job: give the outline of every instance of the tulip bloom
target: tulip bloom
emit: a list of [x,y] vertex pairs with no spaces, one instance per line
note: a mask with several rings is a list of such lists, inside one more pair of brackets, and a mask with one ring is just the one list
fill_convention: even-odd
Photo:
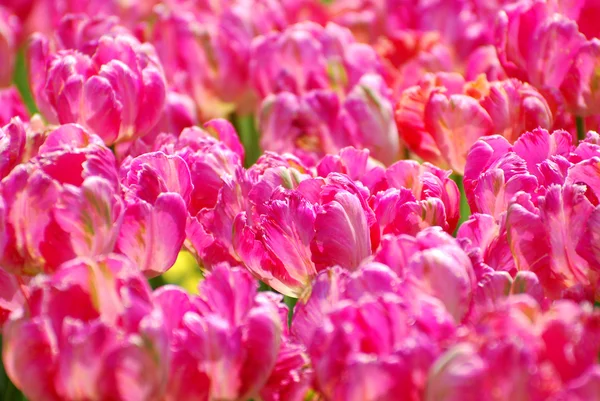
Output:
[[451,233],[455,230],[459,215],[459,192],[455,182],[450,179],[450,172],[442,170],[428,163],[421,165],[414,161],[402,160],[386,168],[385,176],[385,184],[380,183],[378,188],[380,191],[374,194],[370,200],[383,234],[393,233],[398,234],[404,233],[413,235],[428,226],[440,226],[446,231]]
[[60,264],[78,256],[94,256],[112,252],[120,227],[123,216],[123,204],[118,189],[118,182],[114,156],[99,138],[76,125],[64,125],[50,132],[38,151],[38,155],[26,163],[18,165],[0,183],[0,191],[5,203],[4,245],[0,251],[3,269],[18,274],[33,275],[42,272],[54,272]]
[[404,297],[400,288],[400,280],[390,269],[381,264],[371,263],[352,273],[335,268],[321,272],[316,279],[310,297],[299,301],[292,323],[292,330],[306,346],[314,369],[314,386],[329,400],[395,400],[401,393],[405,399],[418,401],[423,390],[423,378],[447,341],[451,341],[455,333],[455,325],[452,318],[438,300],[421,293],[417,293]]
[[441,356],[430,370],[424,400],[430,401],[473,400],[499,401],[509,399],[548,400],[580,400],[597,398],[600,394],[597,384],[598,371],[595,357],[599,349],[598,337],[600,333],[598,323],[600,316],[589,304],[579,305],[569,301],[559,301],[546,312],[542,312],[531,298],[520,296],[505,301],[500,308],[489,312],[474,324],[472,333]]
[[370,255],[377,244],[379,231],[375,223],[375,215],[366,202],[368,192],[343,175],[333,173],[325,178],[307,179],[299,183],[297,188],[276,187],[264,204],[257,204],[252,211],[239,213],[234,224],[234,247],[241,260],[252,272],[274,288],[287,295],[298,297],[318,271],[336,265],[351,269],[358,267],[362,260]]
[[[133,36],[117,31],[97,37],[83,38],[83,43],[70,43],[63,40],[57,44],[40,35],[34,36],[29,48],[29,55],[30,70],[29,79],[34,98],[42,114],[52,123],[79,123],[102,138],[107,145],[117,144],[131,141],[148,133],[159,120],[164,105],[166,89],[162,69],[151,46],[147,44],[141,44]],[[69,45],[75,47],[60,47],[53,49],[55,45]],[[62,24],[71,23],[67,18]]]
[[152,152],[127,160],[121,166],[121,183],[124,192],[125,208],[123,223],[116,246],[117,250],[126,255],[136,263],[146,275],[152,277],[161,274],[173,265],[185,239],[185,229],[187,214],[186,206],[189,202],[193,186],[192,186],[189,169],[185,161],[177,155],[169,156],[162,152]]
[[467,155],[471,147],[479,138],[493,134],[501,134],[511,142],[515,141],[524,130],[538,128],[550,128],[555,120],[550,107],[544,97],[533,87],[515,80],[489,81],[482,75],[472,82],[467,82],[458,74],[427,74],[418,85],[407,89],[401,94],[396,111],[396,120],[400,134],[412,151],[422,158],[441,167],[448,166],[461,175],[465,170]]
[[56,275],[43,277],[31,285],[27,302],[10,316],[3,333],[3,359],[6,370],[13,383],[31,400],[74,400],[132,399],[149,401],[160,399],[166,388],[169,361],[168,336],[162,311],[154,306],[149,286],[135,267],[127,259],[113,255],[94,259],[75,259],[62,265]]
[[166,327],[170,334],[170,345],[172,356],[166,400],[190,400],[207,401],[215,399],[227,401],[241,401],[256,397],[267,381],[276,362],[281,342],[281,337],[285,321],[281,317],[277,304],[282,299],[271,293],[258,293],[256,283],[247,272],[224,265],[214,267],[199,287],[199,296],[192,296],[175,287],[167,286],[155,291],[154,302],[159,305],[167,318]]

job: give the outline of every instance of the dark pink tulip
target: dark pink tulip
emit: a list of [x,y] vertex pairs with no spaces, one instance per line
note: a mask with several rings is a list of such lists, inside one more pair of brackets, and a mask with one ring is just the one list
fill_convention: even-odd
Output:
[[445,343],[454,339],[455,325],[452,318],[437,299],[418,292],[404,297],[400,279],[386,266],[376,263],[370,263],[351,273],[338,268],[323,271],[317,276],[309,298],[299,300],[292,324],[292,331],[307,347],[314,371],[314,387],[329,400],[395,400],[400,393],[407,400],[419,400],[424,384],[424,377]]
[[277,304],[281,301],[280,296],[270,293],[258,293],[256,282],[244,271],[224,265],[214,266],[212,271],[201,284],[199,296],[191,296],[171,285],[155,291],[154,298],[167,318],[167,329],[170,333],[170,344],[172,355],[166,400],[212,400],[243,401],[257,396],[267,381],[276,363],[281,343],[281,337],[285,323],[279,312]]

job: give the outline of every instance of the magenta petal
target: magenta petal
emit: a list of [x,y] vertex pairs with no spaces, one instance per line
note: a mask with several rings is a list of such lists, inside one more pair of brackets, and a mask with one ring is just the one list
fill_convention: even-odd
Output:
[[93,132],[97,134],[109,145],[115,143],[118,137],[121,123],[121,111],[123,106],[118,100],[110,83],[106,78],[98,76],[94,76],[85,83],[84,90],[84,97],[83,116],[85,123]]

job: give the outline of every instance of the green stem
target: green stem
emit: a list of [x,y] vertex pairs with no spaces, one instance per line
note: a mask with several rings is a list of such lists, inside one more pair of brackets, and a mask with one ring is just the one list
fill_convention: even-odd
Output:
[[583,117],[577,116],[575,119],[577,131],[577,137],[580,141],[584,140],[586,135],[585,128],[585,122]]
[[248,167],[255,163],[261,153],[259,142],[259,135],[255,125],[254,115],[243,115],[232,114],[231,120],[235,127],[242,143],[245,149],[245,159],[244,163],[245,167]]
[[463,180],[463,176],[454,173],[451,177],[456,183],[460,192],[460,215],[459,220],[456,231],[464,221],[465,222],[470,217],[471,213],[469,205],[467,201]]
[[294,308],[299,299],[287,296],[284,296],[284,303],[288,306],[289,310],[288,319],[288,326],[291,326],[292,319],[294,311]]

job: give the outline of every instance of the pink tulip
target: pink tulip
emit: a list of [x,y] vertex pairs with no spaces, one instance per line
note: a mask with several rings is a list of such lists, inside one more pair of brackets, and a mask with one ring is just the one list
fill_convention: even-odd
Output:
[[585,196],[585,188],[578,185],[551,185],[545,196],[538,198],[538,208],[534,206],[525,194],[518,195],[514,202],[510,205],[507,216],[507,229],[509,242],[518,269],[532,271],[537,274],[545,288],[547,295],[552,298],[573,297],[577,299],[593,299],[599,273],[590,270],[589,265],[576,249],[586,234],[586,223],[593,210],[593,206]]
[[[415,234],[423,228],[434,225],[438,225],[450,233],[455,230],[459,215],[459,194],[457,185],[449,177],[451,173],[442,170],[428,163],[421,165],[414,161],[402,160],[388,167],[385,174],[388,190],[373,195],[371,202],[384,234],[389,233],[399,233]],[[381,189],[385,188],[382,184]]]
[[402,94],[396,108],[396,120],[401,136],[412,151],[422,158],[439,166],[448,166],[461,175],[465,168],[467,155],[471,147],[479,138],[495,133],[500,134],[511,142],[515,141],[524,130],[538,128],[550,128],[555,120],[552,110],[544,97],[534,88],[517,80],[489,81],[482,74],[474,81],[466,83],[460,75],[439,73],[435,75],[426,75],[418,86],[408,88]]
[[[524,296],[515,296],[500,303],[497,308],[489,311],[473,324],[471,333],[437,360],[429,375],[425,400],[457,400],[461,399],[499,401],[509,399],[546,400],[580,400],[575,395],[588,394],[592,399],[598,395],[598,388],[595,384],[598,327],[598,313],[593,312],[590,304],[578,305],[570,301],[559,301],[546,312],[542,312],[531,298]],[[570,368],[574,363],[578,367]]]
[[338,153],[343,147],[351,146],[361,149],[369,149],[374,158],[386,164],[390,164],[400,158],[400,147],[397,130],[394,123],[392,107],[387,88],[379,76],[370,74],[362,77],[342,103],[334,92],[326,90],[315,90],[303,95],[295,95],[289,92],[268,96],[261,104],[258,126],[262,133],[261,146],[266,150],[282,153],[289,152],[300,158],[306,164],[312,166],[328,154]]
[[571,164],[568,159],[573,149],[570,135],[564,131],[556,131],[552,133],[542,129],[537,129],[531,132],[524,133],[512,146],[503,138],[496,136],[483,139],[473,146],[467,158],[467,167],[465,173],[465,186],[470,206],[472,211],[490,214],[497,218],[502,212],[506,211],[509,203],[518,191],[524,191],[531,194],[538,193],[542,194],[545,187],[553,183],[560,184],[565,181],[567,170]]
[[291,328],[307,346],[314,371],[314,385],[328,400],[395,400],[400,393],[407,400],[419,400],[424,384],[425,375],[445,342],[453,338],[455,327],[452,319],[437,300],[422,294],[404,298],[399,290],[399,278],[385,266],[372,263],[353,273],[337,269],[325,270],[317,277],[309,300],[299,300]]
[[568,109],[574,114],[578,116],[586,116],[600,113],[600,94],[597,83],[599,79],[600,40],[594,38],[581,46],[577,53],[569,71],[564,79],[560,88],[567,104]]
[[[172,135],[159,137],[160,145],[159,149],[168,154],[176,154],[185,160],[190,170],[191,178],[194,187],[190,195],[189,213],[193,216],[205,208],[215,208],[219,192],[223,185],[222,177],[225,175],[234,176],[237,168],[241,166],[243,157],[243,149],[232,125],[224,120],[212,120],[203,127],[205,128],[193,127],[184,129],[178,137]],[[219,138],[220,134],[228,135],[232,132],[234,136]],[[226,144],[225,140],[231,140],[230,144]],[[241,155],[235,151],[242,151]],[[217,137],[213,137],[213,132]]]
[[362,77],[354,88],[349,92],[343,105],[343,122],[345,134],[350,138],[350,144],[358,148],[365,148],[370,150],[374,158],[388,165],[400,159],[401,147],[398,138],[398,132],[394,120],[393,107],[389,90],[380,76],[373,74],[367,74]]
[[370,153],[368,149],[357,149],[353,147],[347,147],[340,150],[338,154],[328,154],[322,159],[316,167],[317,175],[321,177],[325,177],[330,173],[336,172],[347,175],[351,179],[355,181],[359,181],[369,189],[373,194],[381,189],[385,188],[386,184],[384,166],[376,160],[370,157]]
[[29,297],[26,304],[12,314],[4,329],[3,359],[6,370],[13,383],[30,399],[59,400],[88,400],[122,399],[151,400],[161,399],[167,380],[169,356],[168,335],[160,309],[154,308],[148,284],[128,260],[114,255],[95,259],[75,259],[64,264],[55,275],[43,277],[31,285]]
[[[160,65],[157,60],[152,47],[147,44],[140,44],[134,37],[123,33],[111,33],[95,38],[91,42],[67,44],[76,48],[59,47],[57,52],[51,49],[53,44],[45,37],[38,35],[32,40],[29,50],[30,73],[29,78],[33,94],[39,109],[48,120],[54,123],[79,123],[98,135],[109,145],[127,142],[147,134],[159,120],[163,108],[165,96],[165,84]],[[71,23],[67,18],[62,24]]]
[[13,79],[13,75],[17,51],[19,43],[18,42],[20,33],[21,25],[17,17],[12,13],[10,9],[5,9],[0,3],[0,57],[3,61],[0,67],[0,88],[2,88],[10,85]]
[[370,255],[378,239],[378,229],[375,225],[375,216],[365,200],[369,194],[343,175],[333,173],[326,178],[307,179],[301,182],[296,189],[276,188],[263,205],[257,204],[253,213],[243,212],[236,217],[234,228],[234,247],[238,255],[246,266],[263,281],[284,294],[298,297],[309,284],[318,271],[331,266],[338,265],[350,269],[356,268],[362,260]]
[[503,136],[511,143],[515,142],[522,133],[539,127],[549,129],[553,124],[553,115],[547,101],[536,89],[529,85],[513,79],[509,79],[501,81],[488,82],[481,76],[465,91],[472,96],[479,99],[480,103],[490,116],[494,127],[494,132]]
[[400,276],[406,280],[412,291],[427,293],[441,300],[450,314],[460,323],[471,307],[473,293],[476,283],[475,273],[471,261],[467,255],[454,239],[437,227],[424,229],[414,237],[408,235],[392,236],[384,236],[381,248],[375,256],[376,261],[386,264]]
[[187,215],[186,206],[189,204],[193,187],[187,163],[178,155],[169,156],[162,152],[152,152],[126,161],[121,168],[121,180],[126,205],[122,227],[116,245],[116,249],[134,261],[146,275],[151,277],[161,274],[173,265],[185,239],[185,230]]
[[[196,252],[206,267],[225,261],[235,265],[240,264],[240,257],[234,248],[234,243],[239,233],[234,230],[234,223],[238,215],[244,212],[250,212],[253,219],[258,217],[254,215],[253,207],[262,208],[279,186],[293,190],[300,181],[309,177],[307,168],[298,159],[288,155],[281,156],[267,152],[250,168],[246,171],[240,166],[235,167],[233,173],[221,175],[222,185],[219,190],[214,207],[204,208],[191,221],[188,227],[188,236]],[[225,163],[224,168],[229,171],[232,166]],[[220,133],[226,132],[219,128]]]
[[281,299],[273,293],[258,293],[256,283],[247,272],[224,265],[216,266],[200,285],[200,296],[191,296],[176,287],[167,286],[156,291],[154,295],[155,302],[160,306],[167,317],[166,328],[171,334],[170,343],[172,358],[166,400],[207,400],[241,401],[256,397],[267,381],[275,365],[280,347],[282,331],[285,324],[280,315],[277,304]]
[[324,28],[313,23],[306,22],[293,25],[281,33],[272,33],[259,38],[254,41],[251,55],[250,76],[253,84],[262,99],[269,94],[288,92],[300,95],[312,90],[331,89],[344,92],[356,85],[362,76],[368,73],[379,73],[381,69],[377,56],[372,48],[355,42],[350,31],[331,23]]
[[117,173],[113,154],[107,149],[99,138],[74,125],[64,125],[49,133],[43,145],[39,147],[38,155],[26,163],[16,166],[0,184],[0,189],[6,205],[5,245],[1,256],[3,268],[14,273],[32,275],[42,272],[53,272],[63,263],[77,256],[94,256],[112,252],[123,216],[123,204],[118,192]]
[[579,49],[585,42],[585,36],[578,31],[576,22],[561,14],[549,3],[537,0],[533,1],[518,2],[507,7],[499,14],[496,35],[496,44],[500,60],[508,75],[530,83],[538,88],[550,87],[557,88],[561,86]]

